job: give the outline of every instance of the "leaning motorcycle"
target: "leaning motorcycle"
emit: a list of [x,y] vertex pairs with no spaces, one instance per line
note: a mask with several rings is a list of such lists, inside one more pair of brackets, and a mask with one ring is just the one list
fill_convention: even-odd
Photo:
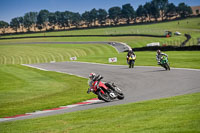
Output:
[[160,65],[166,69],[164,70],[170,70],[169,62],[167,57],[166,56],[162,56],[160,60]]
[[117,99],[121,100],[124,99],[124,95],[120,89],[113,83],[104,83],[101,81],[88,81],[89,87],[90,85],[89,91],[90,91],[97,95],[99,100],[102,100],[106,102],[109,102],[117,98]]

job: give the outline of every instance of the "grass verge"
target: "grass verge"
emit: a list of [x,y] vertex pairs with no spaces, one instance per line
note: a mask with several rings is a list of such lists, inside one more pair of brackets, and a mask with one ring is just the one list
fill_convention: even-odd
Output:
[[19,114],[23,114],[28,112],[32,112],[37,110],[48,109],[71,104],[92,98],[92,95],[89,96],[85,93],[88,87],[87,83],[87,79],[74,76],[55,72],[51,72],[43,71],[19,65],[0,65],[0,104],[0,117],[11,116]]
[[[76,56],[78,60],[76,61],[92,62],[108,64],[108,58],[114,57],[118,57],[118,62],[112,64],[119,65],[127,65],[126,60],[126,53],[119,53],[112,47],[108,45],[102,44],[16,44],[14,45],[0,45],[0,64],[25,64],[44,63],[48,63],[52,61],[58,62],[69,61],[71,56],[72,57]],[[191,68],[200,69],[200,51],[168,51],[164,53],[169,54],[169,60],[171,67],[186,68]],[[156,51],[148,51],[144,52],[135,52],[137,56],[136,65],[141,66],[157,66],[156,57]]]
[[75,133],[81,132],[83,133],[104,132],[127,133],[151,133],[158,132],[167,133],[171,132],[175,133],[182,132],[193,133],[200,132],[200,126],[199,128],[200,120],[200,93],[193,93],[195,94],[190,94],[168,98],[161,99],[128,104],[101,108],[88,110],[53,116],[34,119],[16,121],[10,122],[0,123],[0,128],[2,133],[11,133],[18,132],[23,133],[32,132],[39,133],[43,132],[48,133],[58,133],[62,132]]
[[[169,58],[170,65],[171,67],[182,68],[189,68],[200,69],[200,65],[199,67],[200,61],[200,51],[166,51],[168,52],[163,52],[167,54],[168,54]],[[103,55],[95,55],[91,57],[81,57],[80,56],[79,61],[90,62],[94,62],[107,64],[122,65],[127,65],[126,58],[127,53],[123,53],[117,54],[113,53],[108,55],[106,53]],[[135,53],[137,57],[135,64],[137,66],[159,66],[157,65],[156,56],[156,51],[148,51],[144,52],[135,52]],[[108,58],[111,57],[117,57],[117,59],[118,59],[116,63],[108,63]]]

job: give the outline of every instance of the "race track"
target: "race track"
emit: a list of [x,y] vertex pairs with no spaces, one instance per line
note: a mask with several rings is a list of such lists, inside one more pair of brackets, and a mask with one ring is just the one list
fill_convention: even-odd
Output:
[[[199,85],[200,77],[200,70],[190,69],[178,69],[172,68],[171,71],[166,71],[160,67],[143,67],[137,66],[133,69],[129,69],[127,65],[109,65],[92,63],[70,62],[61,62],[57,63],[53,63],[33,64],[25,65],[27,66],[45,70],[71,74],[87,78],[90,72],[94,72],[100,74],[104,77],[103,81],[109,81],[114,82],[121,88],[125,95],[125,100],[116,100],[110,103],[100,102],[93,104],[79,106],[71,108],[53,111],[44,113],[36,114],[29,116],[25,116],[12,119],[13,120],[27,119],[32,118],[51,115],[64,113],[101,107],[115,105],[131,103],[135,102],[162,98],[191,93],[200,92],[200,83]],[[88,88],[83,88],[86,92]]]
[[[200,92],[200,83],[199,85],[200,77],[200,70],[190,69],[171,69],[171,71],[166,71],[160,67],[147,67],[137,66],[133,69],[129,69],[127,65],[109,65],[93,63],[73,62],[58,62],[54,63],[30,64],[24,66],[32,67],[43,70],[60,72],[63,73],[71,74],[82,77],[88,78],[89,73],[94,72],[100,74],[104,77],[103,81],[110,81],[116,83],[122,90],[125,95],[125,99],[120,101],[118,100],[108,103],[101,101],[96,102],[92,104],[84,104],[80,106],[73,105],[69,105],[70,108],[56,110],[46,111],[37,111],[30,114],[32,115],[18,115],[17,117],[5,118],[0,118],[0,122],[19,120],[27,119],[64,113],[95,108],[114,105],[132,103],[134,102],[161,98],[168,97],[196,92]],[[107,44],[113,46],[118,52],[122,52],[131,49],[128,45],[118,42],[25,42],[21,44],[72,44],[70,43],[77,44]],[[5,44],[14,45],[19,43],[7,43]],[[88,88],[83,88],[86,92]]]

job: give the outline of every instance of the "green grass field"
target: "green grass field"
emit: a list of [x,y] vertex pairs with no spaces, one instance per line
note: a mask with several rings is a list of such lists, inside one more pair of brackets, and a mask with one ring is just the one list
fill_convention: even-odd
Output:
[[[102,44],[47,44],[17,44],[13,45],[0,45],[0,64],[25,64],[44,63],[48,63],[52,61],[58,62],[69,61],[70,61],[70,57],[72,57],[76,56],[78,60],[76,61],[92,62],[108,64],[108,58],[114,57],[118,57],[118,62],[112,64],[121,65],[126,65],[126,53],[119,53],[112,47],[108,45]],[[165,52],[169,55],[169,60],[171,64],[171,67],[190,68],[195,68],[199,69],[200,67],[200,52],[198,51],[167,51],[169,52]],[[136,65],[141,66],[157,66],[155,57],[156,55],[156,51],[151,51],[153,52],[136,52],[137,57],[136,64]]]
[[54,108],[63,105],[67,105],[82,101],[93,97],[88,95],[87,96],[86,91],[88,87],[87,83],[87,79],[69,75],[52,72],[48,72],[35,69],[19,65],[0,65],[0,85],[1,83],[0,90],[0,117],[10,116],[19,114],[23,114],[29,112],[33,112],[37,110]]
[[33,119],[16,121],[10,122],[0,123],[0,128],[2,133],[25,133],[29,132],[40,133],[59,133],[63,132],[70,133],[86,133],[101,132],[106,133],[110,132],[115,133],[163,133],[195,133],[200,132],[200,111],[199,113],[200,105],[200,93],[194,93],[196,94],[191,94],[156,100],[147,101],[115,106],[107,107],[96,109],[92,109],[84,111],[80,111],[76,112],[59,115],[52,116]]
[[[114,41],[125,42],[132,47],[140,47],[144,46],[148,43],[155,42],[168,43],[183,40],[184,36],[174,37],[169,38],[135,37],[95,37],[49,38],[27,39],[4,40],[0,40],[0,117],[10,116],[46,109],[53,108],[78,102],[95,97],[97,96],[86,94],[87,87],[87,79],[60,73],[43,71],[19,65],[21,64],[44,63],[54,61],[58,62],[69,61],[69,58],[75,56],[79,59],[76,61],[93,62],[108,64],[108,57],[118,57],[118,62],[112,65],[126,65],[126,53],[119,53],[112,47],[107,45],[97,44],[19,44],[22,42],[75,41]],[[199,98],[200,92],[194,94],[163,99],[110,107],[100,109],[77,112],[61,115],[47,117],[35,119],[12,122],[0,123],[0,132],[70,132],[132,132],[193,132],[200,132],[199,126],[200,122],[200,116],[199,111],[200,107]],[[177,21],[166,23],[139,26],[137,27],[133,26],[112,28],[101,29],[88,31],[88,33],[106,34],[111,34],[119,32],[125,32],[132,27],[141,31],[147,29],[163,30],[167,28],[174,31],[178,30],[187,33],[191,30],[192,37],[199,37],[199,25],[194,25],[199,23],[199,18],[189,19],[189,25],[186,20],[179,21],[181,25],[177,26]],[[200,51],[167,51],[171,67],[200,69]],[[136,52],[137,58],[135,66],[157,66],[156,57],[156,51]],[[63,32],[49,33],[53,35],[61,34],[84,34],[84,30],[77,31],[70,31],[73,33]],[[6,44],[4,43],[18,43],[16,44]],[[165,24],[165,28],[161,28]]]
[[[88,62],[92,62],[108,64],[108,57],[118,57],[118,62],[112,64],[117,65],[126,65],[126,53],[119,53],[112,47],[108,45],[100,44],[89,45],[87,44],[74,44],[76,45],[66,44],[18,44],[20,45],[14,44],[16,45],[0,45],[0,63],[1,61],[0,70],[1,75],[0,82],[1,83],[0,90],[0,117],[3,117],[11,115],[22,114],[28,112],[32,112],[36,110],[46,109],[81,101],[88,98],[85,92],[87,88],[87,79],[76,78],[77,83],[79,87],[74,87],[74,79],[75,77],[64,74],[60,74],[52,72],[46,72],[34,69],[19,65],[19,64],[32,63],[41,63],[53,61],[59,62],[64,61],[69,61],[70,56],[77,56],[78,61]],[[171,67],[190,68],[195,68],[199,69],[200,60],[199,59],[200,55],[200,51],[172,51],[170,52],[166,52],[169,56],[169,60],[171,64]],[[156,57],[155,59],[156,52],[136,52],[137,58],[135,65],[138,66],[157,66]],[[81,92],[74,96],[74,92]]]
[[[14,37],[33,36],[40,36],[59,35],[105,35],[124,34],[141,34],[160,35],[164,35],[165,31],[168,30],[174,32],[178,30],[178,31],[186,33],[192,33],[198,31],[199,33],[199,29],[200,27],[199,22],[200,18],[188,18],[188,19],[173,21],[169,22],[155,23],[151,24],[135,25],[125,26],[106,28],[89,29],[79,30],[64,31],[54,32],[39,33],[25,34],[19,35],[15,35],[3,36],[6,37]],[[179,25],[178,23],[179,21]]]
[[70,44],[22,44],[14,45],[0,45],[0,64],[26,64],[43,63],[47,63],[53,61],[60,62],[65,61],[69,61],[71,56],[72,57],[76,56],[77,58],[82,57],[87,57],[103,55],[105,53],[109,54],[110,53],[117,53],[115,49],[106,45],[101,45],[93,44],[95,45],[81,44],[74,44],[76,45]]

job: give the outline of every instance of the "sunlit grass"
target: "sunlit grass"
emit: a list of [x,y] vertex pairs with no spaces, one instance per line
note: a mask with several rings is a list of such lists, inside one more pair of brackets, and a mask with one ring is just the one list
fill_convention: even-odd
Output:
[[23,114],[29,112],[33,112],[37,110],[49,109],[82,101],[93,97],[88,95],[84,92],[87,90],[87,79],[60,73],[43,71],[22,66],[18,65],[0,65],[0,104],[0,117],[11,116],[19,114]]
[[186,34],[190,34],[192,38],[187,44],[188,45],[196,45],[197,43],[197,38],[199,38],[200,34],[200,27],[199,22],[200,18],[188,18],[188,19],[169,22],[158,23],[142,25],[135,25],[116,27],[109,28],[87,29],[81,30],[63,31],[55,32],[37,33],[18,35],[2,36],[5,37],[10,37],[31,36],[43,36],[72,35],[103,35],[124,34],[139,34],[160,35],[164,35],[166,30],[167,31],[172,31],[173,33],[177,31],[182,33],[182,35],[180,36],[174,36],[170,38],[166,38],[146,37],[129,36],[123,37],[77,37],[47,38],[39,38],[35,39],[31,38],[30,39],[0,40],[0,45],[1,43],[10,42],[25,42],[52,41],[115,41],[124,42],[134,48],[135,47],[140,47],[145,46],[149,43],[156,42],[160,42],[161,45],[165,44],[166,45],[178,45],[178,46],[187,38],[183,35]]
[[156,100],[121,105],[81,111],[59,115],[40,118],[25,120],[16,121],[10,122],[0,123],[0,128],[3,133],[7,133],[22,132],[20,133],[33,132],[37,133],[46,132],[50,132],[57,133],[64,132],[77,133],[82,132],[86,133],[101,132],[105,133],[109,132],[122,133],[149,133],[160,132],[164,133],[177,132],[189,132],[194,133],[200,131],[199,123],[200,125],[200,111],[199,113],[200,105],[200,93],[195,93],[191,94]]

